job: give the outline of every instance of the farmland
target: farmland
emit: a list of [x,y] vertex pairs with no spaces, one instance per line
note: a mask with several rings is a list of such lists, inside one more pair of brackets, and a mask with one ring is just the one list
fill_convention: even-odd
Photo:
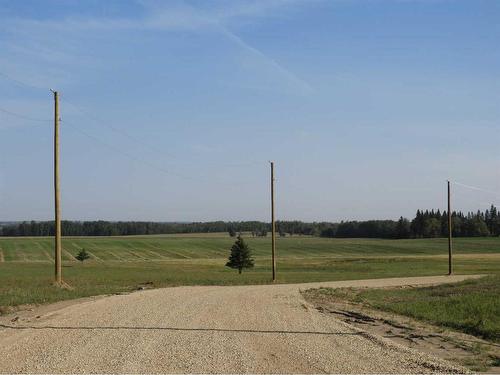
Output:
[[415,288],[365,289],[322,289],[307,291],[312,295],[319,293],[329,297],[363,303],[371,307],[427,321],[436,324],[456,329],[500,343],[500,275],[473,280],[469,280],[454,284],[448,284]]
[[[224,267],[233,239],[224,234],[136,236],[122,237],[67,237],[63,239],[63,273],[65,281],[72,286],[72,290],[60,290],[50,285],[53,275],[53,242],[51,238],[38,237],[0,238],[0,307],[13,306],[25,304],[53,302],[59,300],[102,294],[128,292],[142,286],[153,287],[187,285],[213,285],[258,284],[268,283],[270,276],[270,238],[246,237],[255,257],[255,267],[239,275],[233,270]],[[278,266],[278,282],[284,283],[445,274],[447,270],[447,239],[388,240],[368,239],[332,239],[302,236],[277,238]],[[455,272],[464,274],[479,273],[498,273],[500,269],[500,238],[457,238],[455,242]],[[90,259],[82,264],[74,258],[82,248],[90,254]]]

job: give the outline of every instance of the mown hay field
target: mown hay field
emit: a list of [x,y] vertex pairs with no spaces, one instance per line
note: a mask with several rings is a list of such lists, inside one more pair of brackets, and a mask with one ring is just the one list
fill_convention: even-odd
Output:
[[[255,256],[255,268],[244,271],[242,275],[224,266],[233,240],[226,233],[215,234],[112,237],[67,237],[63,239],[63,276],[66,282],[72,286],[73,290],[61,290],[52,286],[53,270],[53,239],[37,237],[24,238],[0,238],[0,310],[6,311],[11,306],[25,304],[53,302],[59,300],[102,294],[128,292],[144,286],[153,287],[188,285],[215,285],[260,284],[270,282],[270,238],[256,238],[245,236]],[[447,274],[447,239],[390,240],[372,239],[335,239],[301,236],[277,238],[278,269],[278,282],[286,283]],[[500,238],[458,238],[454,240],[455,252],[455,273],[491,274],[500,272]],[[82,248],[86,250],[91,258],[82,264],[74,258]]]

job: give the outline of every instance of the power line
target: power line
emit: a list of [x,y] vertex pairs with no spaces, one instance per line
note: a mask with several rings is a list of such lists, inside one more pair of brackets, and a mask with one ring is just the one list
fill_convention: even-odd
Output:
[[500,193],[479,187],[474,186],[465,184],[455,181],[449,181],[456,185],[460,186],[474,190],[480,191],[498,196],[500,196]]
[[101,125],[101,124],[109,128],[115,132],[120,134],[142,145],[147,147],[149,149],[153,149],[158,152],[161,152],[162,154],[166,154],[172,158],[176,158],[176,156],[162,150],[157,149],[149,144],[146,143],[138,138],[133,136],[126,132],[98,118],[94,115],[92,115],[82,108],[71,101],[69,101],[64,95],[63,100],[65,101],[76,109],[82,114]]
[[[180,160],[177,156],[162,149],[160,149],[122,130],[110,124],[85,110],[73,102],[67,99],[65,94],[62,99],[72,106],[82,114],[92,120],[99,125],[107,127],[113,131],[120,134],[133,141],[147,148],[148,151],[154,151],[160,154],[165,155],[173,159]],[[241,163],[226,163],[212,162],[204,160],[204,163],[208,163],[223,167],[235,167],[233,168],[255,165],[262,165],[266,162],[262,161],[252,161]],[[188,161],[182,160],[183,163],[189,163]],[[193,161],[192,163],[197,163]]]
[[173,175],[180,178],[187,180],[194,180],[187,176],[161,168],[150,162],[146,160],[139,158],[120,149],[115,146],[111,145],[92,135],[84,131],[78,127],[66,121],[63,121],[63,124],[67,124],[73,129],[85,136],[118,153],[130,159],[135,161],[146,165],[167,175]]
[[[100,125],[107,127],[113,131],[122,135],[133,141],[142,145],[149,151],[153,150],[163,155],[166,155],[173,159],[180,160],[177,156],[162,149],[162,150],[134,136],[98,118],[94,115],[83,109],[72,101],[68,100],[67,99],[65,94],[62,99],[72,106],[82,114]],[[234,168],[251,166],[252,165],[263,165],[266,161],[250,161],[242,163],[229,163],[211,162],[206,160],[203,162],[223,167],[232,167]],[[0,75],[13,82],[21,86],[43,90],[49,90],[49,89],[33,85],[16,79],[5,73],[0,72]],[[29,121],[50,122],[53,120],[37,119],[20,114],[6,110],[0,108],[0,111]],[[182,159],[180,161],[184,163],[189,163],[190,162]],[[94,138],[99,141],[101,139]],[[190,163],[196,163],[195,161]],[[78,130],[82,130],[78,128]]]
[[54,120],[45,119],[41,119],[29,117],[18,113],[14,112],[1,108],[0,107],[0,112],[6,113],[6,114],[20,118],[26,120],[40,122],[49,122]]
[[[117,153],[122,155],[136,162],[141,163],[145,165],[166,175],[171,176],[173,175],[179,178],[190,181],[194,181],[196,180],[188,176],[167,170],[156,165],[144,159],[135,156],[129,153],[124,151],[117,147],[107,143],[103,141],[97,137],[90,134],[84,131],[80,128],[75,125],[70,123],[66,121],[60,121],[64,124],[70,125],[70,128],[80,133],[88,138],[93,140],[99,143],[103,146],[112,150]],[[239,185],[232,184],[233,188]],[[245,184],[241,186],[247,186]]]
[[0,76],[2,76],[11,81],[21,86],[27,87],[28,88],[32,88],[40,90],[49,90],[49,88],[37,86],[30,84],[24,82],[14,78],[7,74],[6,73],[0,72]]

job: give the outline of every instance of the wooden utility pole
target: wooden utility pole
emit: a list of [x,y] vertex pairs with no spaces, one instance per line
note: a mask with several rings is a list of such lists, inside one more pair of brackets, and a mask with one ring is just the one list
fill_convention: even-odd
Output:
[[447,181],[447,187],[448,215],[448,251],[449,255],[448,262],[448,275],[452,275],[452,223],[451,202],[451,194],[450,181]]
[[61,219],[60,196],[59,160],[59,100],[57,91],[53,91],[54,97],[54,190],[55,212],[55,283],[62,286],[61,247]]
[[276,243],[275,230],[275,214],[274,191],[274,181],[275,183],[274,174],[274,162],[270,162],[271,168],[271,222],[272,228],[271,226],[272,238],[272,281],[275,282],[276,280],[276,260],[275,247]]

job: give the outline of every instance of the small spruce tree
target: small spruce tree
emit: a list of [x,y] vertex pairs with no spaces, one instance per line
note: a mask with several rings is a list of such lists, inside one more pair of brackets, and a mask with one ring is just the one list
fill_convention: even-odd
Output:
[[80,261],[82,262],[90,258],[89,254],[87,253],[85,249],[82,249],[75,258]]
[[233,227],[230,227],[228,231],[230,237],[234,237],[236,236],[236,232]]
[[252,268],[254,265],[254,261],[251,256],[251,252],[248,246],[244,241],[240,234],[236,241],[231,248],[231,253],[228,260],[226,266],[234,269],[238,269],[240,275],[242,272],[243,268]]

